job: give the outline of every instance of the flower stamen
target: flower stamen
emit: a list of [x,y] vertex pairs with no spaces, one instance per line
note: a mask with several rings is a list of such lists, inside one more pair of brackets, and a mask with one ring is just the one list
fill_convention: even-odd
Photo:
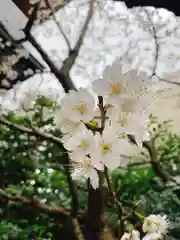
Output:
[[121,87],[120,83],[113,83],[109,84],[111,85],[111,94],[114,95],[119,95],[121,92]]
[[89,144],[87,140],[82,140],[80,144],[77,146],[81,148],[81,147],[87,149],[89,145]]
[[102,151],[103,153],[107,153],[107,152],[111,151],[111,146],[108,144],[102,144]]
[[78,110],[81,114],[82,116],[86,110],[87,107],[85,103],[80,103],[82,104],[79,104],[73,107],[73,110]]

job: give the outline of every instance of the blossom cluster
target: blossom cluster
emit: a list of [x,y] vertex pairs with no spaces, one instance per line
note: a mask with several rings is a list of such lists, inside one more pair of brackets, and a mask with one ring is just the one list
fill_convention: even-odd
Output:
[[[166,215],[163,216],[159,215],[150,215],[146,218],[145,218],[142,228],[143,231],[146,235],[141,239],[144,240],[157,240],[162,239],[163,235],[166,234],[168,227],[169,229],[170,224],[168,219]],[[132,231],[128,233],[129,232],[124,233],[124,234],[121,239],[122,240],[140,240],[140,235],[139,231],[135,230],[132,230]]]
[[134,68],[126,72],[118,59],[113,62],[111,66],[107,66],[103,73],[103,78],[93,81],[93,93],[82,87],[76,91],[71,91],[65,95],[61,102],[61,109],[57,112],[55,120],[57,129],[61,130],[62,136],[62,142],[69,155],[73,167],[72,176],[75,179],[89,179],[91,184],[94,189],[98,188],[99,184],[98,171],[104,171],[106,166],[111,171],[125,163],[121,155],[129,148],[129,136],[133,136],[134,140],[140,148],[144,141],[149,140],[150,136],[148,129],[149,121],[147,108],[149,101],[148,97],[151,90],[151,81],[146,73]]

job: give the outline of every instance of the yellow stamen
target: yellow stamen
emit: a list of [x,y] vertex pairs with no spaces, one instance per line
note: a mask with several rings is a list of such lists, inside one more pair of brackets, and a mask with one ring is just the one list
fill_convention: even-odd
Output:
[[88,148],[89,144],[87,140],[82,140],[80,144],[79,143],[79,147],[86,148]]
[[73,110],[78,110],[81,114],[82,115],[83,115],[86,109],[86,104],[84,103],[82,103],[73,107]]
[[150,226],[151,226],[153,222],[151,220],[147,220],[147,225]]
[[111,150],[111,146],[108,144],[102,144],[102,152],[105,153],[109,152]]
[[160,225],[160,223],[156,221],[151,220],[147,220],[147,225],[150,226],[153,224]]
[[127,138],[127,134],[123,132],[118,135],[120,137],[118,138],[125,139]]
[[119,95],[121,91],[121,87],[120,83],[111,83],[111,94],[114,95]]

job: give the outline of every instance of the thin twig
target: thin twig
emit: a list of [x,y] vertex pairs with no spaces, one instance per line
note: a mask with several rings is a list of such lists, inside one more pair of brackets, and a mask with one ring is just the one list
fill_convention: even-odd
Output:
[[35,4],[34,4],[32,13],[31,14],[29,17],[28,21],[25,27],[25,31],[26,33],[30,33],[31,30],[37,18],[37,14],[40,7],[41,0],[40,1]]
[[100,133],[102,134],[103,131],[105,127],[105,125],[106,115],[105,117],[106,113],[103,105],[103,97],[102,96],[98,96],[98,100],[99,100],[98,106],[100,111],[101,117],[101,124]]
[[118,238],[120,239],[124,231],[124,222],[122,218],[124,213],[124,210],[121,204],[117,199],[116,194],[114,190],[109,176],[107,167],[105,167],[105,176],[108,187],[109,192],[113,205],[118,212],[120,223],[120,229]]
[[[65,92],[69,92],[69,90],[76,90],[76,88],[70,76],[70,71],[72,68],[79,53],[79,51],[83,43],[88,27],[93,15],[94,3],[95,0],[90,0],[89,3],[89,8],[88,12],[87,17],[82,28],[78,39],[76,43],[74,48],[69,52],[69,55],[65,61],[64,59],[61,69],[58,69],[58,68],[53,62],[50,58],[48,54],[45,52],[41,46],[32,35],[29,31],[24,30],[25,36],[26,34],[25,40],[29,41],[39,53],[43,59],[47,64],[49,67],[51,71],[56,77],[62,85],[63,89],[64,87]],[[22,39],[21,42],[23,41]]]
[[107,167],[105,167],[105,176],[107,183],[110,196],[113,204],[118,206],[118,207],[122,216],[123,212],[123,211],[121,203],[117,200],[116,193],[114,191],[111,181],[109,177],[109,175]]
[[86,20],[85,21],[80,33],[79,38],[76,43],[74,49],[74,51],[79,51],[80,47],[82,46],[83,42],[85,36],[90,22],[93,16],[94,10],[94,4],[95,0],[90,0],[89,3],[89,8]]
[[63,30],[61,25],[59,21],[57,21],[54,10],[49,1],[50,0],[44,0],[47,6],[50,10],[51,11],[51,15],[58,28],[60,32],[63,36],[68,48],[69,53],[71,51],[71,47],[70,42]]
[[156,34],[156,30],[153,23],[150,15],[149,14],[148,10],[145,8],[143,8],[143,9],[146,14],[148,18],[149,23],[151,24],[152,33],[153,39],[154,37],[155,51],[154,65],[153,67],[151,76],[156,75],[156,71],[159,57],[159,46],[158,39]]
[[180,86],[180,83],[176,81],[173,81],[167,80],[159,76],[156,71],[157,69],[158,62],[159,56],[160,47],[158,42],[158,38],[156,32],[156,30],[153,23],[149,13],[147,9],[143,8],[143,10],[146,14],[148,18],[149,23],[151,24],[152,33],[153,39],[154,37],[155,50],[154,65],[152,71],[151,77],[155,75],[157,76],[159,80],[167,83]]
[[76,43],[74,48],[70,51],[69,57],[64,61],[62,67],[61,66],[61,71],[64,75],[69,76],[70,71],[73,66],[75,62],[77,57],[78,57],[79,52],[84,40],[84,38],[87,32],[89,24],[93,16],[94,8],[94,1],[96,0],[90,0],[89,3],[89,7],[86,19],[82,28],[80,32],[79,38],[78,39]]

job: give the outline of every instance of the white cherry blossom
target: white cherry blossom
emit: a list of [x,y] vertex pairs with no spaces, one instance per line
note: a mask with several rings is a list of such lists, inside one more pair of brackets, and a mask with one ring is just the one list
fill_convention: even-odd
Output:
[[95,93],[99,96],[101,96],[105,97],[106,103],[113,104],[115,104],[119,102],[121,98],[122,92],[122,83],[123,73],[119,63],[119,61],[115,61],[112,65],[113,66],[107,66],[104,71],[103,74],[103,79],[99,79],[94,81],[93,84],[93,89]]
[[94,139],[95,137],[95,142],[96,144],[94,149],[91,154],[92,158],[95,162],[97,158],[98,159],[106,166],[110,169],[112,169],[112,170],[120,166],[121,164],[121,155],[125,148],[126,148],[130,145],[129,144],[125,139],[120,139],[115,129],[109,126],[107,126],[104,130],[102,134],[102,136],[100,133],[96,133]]
[[83,155],[87,155],[91,153],[94,143],[95,145],[94,138],[92,131],[87,129],[85,125],[82,122],[72,136],[65,141],[64,142],[64,147],[69,151],[75,152],[76,154]]
[[132,232],[130,233],[124,233],[124,234],[121,238],[121,240],[140,240],[140,233],[136,230],[132,230]]
[[61,105],[61,112],[63,117],[72,121],[77,122],[82,121],[87,122],[91,120],[92,120],[93,113],[95,106],[95,100],[93,96],[89,93],[87,89],[80,88],[78,91],[71,91],[67,94],[65,96],[62,100]]
[[131,235],[131,240],[140,240],[140,235],[139,231],[136,230],[132,230]]
[[152,234],[147,234],[141,239],[144,240],[158,240],[162,239],[162,235],[161,235],[157,233],[150,233]]
[[57,130],[60,130],[63,135],[62,140],[63,142],[67,140],[68,138],[72,137],[72,136],[76,131],[80,124],[80,122],[76,122],[72,121],[69,119],[63,117],[61,110],[58,110],[55,115],[55,116],[54,120],[55,124]]
[[121,133],[130,134],[134,136],[137,144],[138,146],[142,147],[142,143],[143,141],[147,141],[150,139],[150,135],[148,130],[149,122],[148,114],[145,110],[140,108],[136,106],[132,99],[126,99],[121,105],[111,108],[109,112],[109,116],[111,116],[111,121],[112,125],[121,135]]
[[125,73],[132,69],[137,68],[139,68],[140,62],[138,57],[128,51],[129,52],[125,52],[125,54],[122,54],[124,55],[120,57],[120,59],[123,71]]
[[124,233],[122,237],[121,236],[121,240],[129,240],[130,238],[130,233]]
[[93,89],[97,95],[102,96],[104,97],[107,104],[118,104],[125,98],[139,98],[146,95],[151,87],[150,80],[148,76],[145,72],[140,71],[136,69],[132,69],[125,73],[123,73],[123,71],[121,67],[121,64],[119,60],[115,60],[112,65],[113,66],[107,66],[103,74],[103,79],[99,79],[94,81],[93,84]]
[[124,74],[123,80],[125,97],[132,98],[138,98],[145,97],[150,91],[152,86],[149,77],[146,72],[138,70],[139,69],[132,69],[130,70]]
[[145,233],[153,233],[162,234],[166,234],[166,233],[168,229],[170,224],[168,219],[166,215],[163,216],[159,215],[151,215],[147,217],[144,222],[142,228]]
[[18,96],[19,93],[15,91],[19,90],[20,92],[19,88],[19,84],[17,87],[17,89],[15,89],[14,98],[16,102],[17,100],[20,104],[20,108],[25,111],[29,111],[34,108],[34,106],[36,102],[37,97],[37,93],[36,92],[32,90],[26,91],[23,92],[22,95]]
[[87,180],[89,179],[92,186],[95,189],[99,187],[99,179],[98,175],[97,170],[103,170],[104,168],[103,164],[101,164],[97,159],[96,163],[91,160],[93,159],[87,156],[81,156],[73,153],[69,155],[72,162],[73,169],[72,170],[72,178],[75,180],[81,180],[82,178]]

